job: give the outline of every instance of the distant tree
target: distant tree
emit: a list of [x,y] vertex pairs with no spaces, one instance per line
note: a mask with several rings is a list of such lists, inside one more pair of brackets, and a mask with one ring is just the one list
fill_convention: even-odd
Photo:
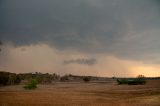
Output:
[[144,75],[138,75],[137,78],[137,82],[140,84],[146,84],[147,80],[146,82],[146,79]]
[[16,74],[9,74],[8,77],[9,75],[8,80],[8,85],[14,85],[15,83],[16,78]]
[[18,77],[20,76],[14,73],[4,72],[0,72],[0,85],[10,85],[19,84],[21,81],[20,77]]
[[69,76],[67,75],[63,76],[59,79],[62,81],[68,81],[69,80]]
[[21,82],[20,76],[18,75],[16,75],[16,80],[15,78],[14,84],[20,84]]
[[116,79],[115,75],[114,77],[113,75],[112,79]]
[[9,77],[9,73],[7,72],[0,72],[0,85],[7,85],[8,83]]
[[89,77],[84,77],[83,80],[84,82],[88,82],[92,79]]
[[138,75],[137,78],[140,79],[144,79],[146,77],[143,75]]
[[52,80],[59,80],[60,78],[60,76],[55,73],[53,73],[52,76]]

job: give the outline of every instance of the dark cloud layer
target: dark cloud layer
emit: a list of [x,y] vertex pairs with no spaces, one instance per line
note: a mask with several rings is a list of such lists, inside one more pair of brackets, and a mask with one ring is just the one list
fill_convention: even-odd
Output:
[[57,48],[61,50],[70,49],[82,52],[93,53],[106,53],[114,55],[120,58],[133,59],[139,59],[144,60],[149,57],[155,58],[160,52],[160,41],[159,43],[160,35],[160,2],[157,0],[26,0],[0,0],[0,38],[4,42],[11,42],[18,46],[41,43],[46,43]]
[[96,59],[92,58],[88,59],[85,59],[81,58],[83,59],[77,59],[65,60],[64,63],[65,65],[77,63],[75,64],[81,64],[88,65],[92,65],[96,64]]

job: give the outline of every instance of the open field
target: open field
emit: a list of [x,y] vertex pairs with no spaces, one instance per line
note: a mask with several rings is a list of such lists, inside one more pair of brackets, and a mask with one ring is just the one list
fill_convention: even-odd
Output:
[[56,82],[51,85],[38,85],[38,88],[35,90],[27,90],[23,89],[23,85],[10,86],[2,87],[0,89],[0,106],[160,106],[160,80],[149,80],[147,84],[145,85],[117,85],[115,80],[110,80],[112,81],[104,82],[91,82],[87,83],[81,82]]

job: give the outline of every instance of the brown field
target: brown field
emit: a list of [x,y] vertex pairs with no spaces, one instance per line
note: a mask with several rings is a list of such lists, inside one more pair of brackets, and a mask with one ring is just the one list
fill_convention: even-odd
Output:
[[57,82],[51,85],[38,85],[38,88],[34,90],[27,90],[23,89],[23,85],[0,87],[0,106],[160,106],[160,80],[149,80],[147,84],[145,85],[117,85],[115,81],[111,80],[113,81],[103,82],[92,82],[88,83],[78,82]]

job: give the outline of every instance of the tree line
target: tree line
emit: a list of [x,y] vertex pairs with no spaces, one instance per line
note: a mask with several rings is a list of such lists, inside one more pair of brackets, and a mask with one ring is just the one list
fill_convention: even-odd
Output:
[[53,74],[45,73],[36,72],[34,73],[18,73],[20,74],[13,73],[2,71],[0,71],[0,86],[9,85],[13,85],[27,82],[33,79],[37,81],[38,84],[49,84],[55,81],[67,82],[68,81],[81,81],[88,82],[92,80],[92,81],[97,80],[105,80],[105,78],[96,77],[90,76],[82,76],[70,75],[72,74],[61,76],[54,73]]
[[0,86],[11,85],[19,84],[22,83],[26,83],[32,80],[37,80],[35,81],[39,84],[51,84],[52,82],[59,81],[64,82],[71,81],[69,82],[74,81],[88,82],[93,81],[108,81],[112,79],[114,80],[117,79],[117,83],[120,84],[142,84],[140,83],[144,84],[146,83],[146,79],[160,79],[160,77],[150,78],[149,77],[147,78],[142,75],[140,75],[136,78],[117,78],[115,77],[111,78],[103,77],[87,76],[79,76],[70,74],[68,75],[61,76],[57,74],[53,73],[54,74],[44,73],[37,72],[33,73],[18,73],[20,74],[13,73],[2,71],[0,71]]
[[21,73],[19,74],[7,72],[1,71],[0,74],[0,86],[8,85],[12,85],[19,84],[24,81],[28,81],[32,79],[38,80],[37,81],[38,83],[43,84],[48,84],[52,82],[53,81],[59,80],[60,78],[60,76],[54,73],[55,74],[41,73],[37,73],[39,72],[33,73]]
[[6,72],[0,72],[0,86],[5,85],[10,85],[19,84],[21,81],[20,76],[18,74]]

